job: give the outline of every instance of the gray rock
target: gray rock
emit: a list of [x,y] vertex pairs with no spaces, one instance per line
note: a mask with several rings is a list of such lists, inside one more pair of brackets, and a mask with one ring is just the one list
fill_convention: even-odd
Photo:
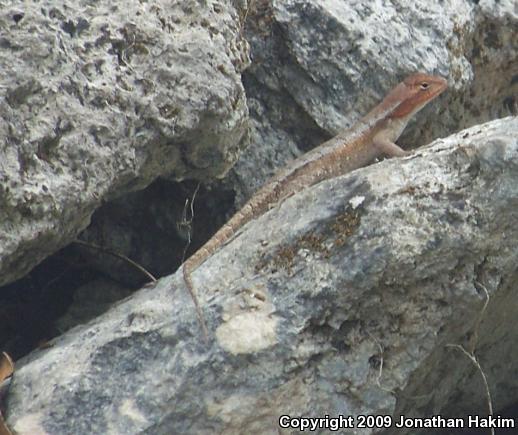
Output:
[[275,1],[258,0],[250,3],[246,36],[250,41],[253,63],[243,74],[251,116],[251,143],[243,153],[231,173],[238,204],[242,204],[273,172],[297,155],[317,145],[353,123],[381,100],[387,91],[406,75],[417,70],[441,74],[449,78],[451,89],[442,98],[447,104],[432,104],[419,115],[398,141],[404,148],[415,148],[430,142],[434,138],[483,122],[517,113],[518,82],[515,77],[518,61],[518,40],[516,6],[513,0],[455,3],[406,0],[391,2],[286,0]]
[[[237,238],[193,274],[213,336],[209,346],[203,344],[190,299],[179,276],[165,277],[154,289],[144,289],[95,320],[56,339],[51,348],[34,352],[18,364],[7,407],[8,425],[22,434],[159,433],[279,433],[278,416],[370,415],[409,416],[487,414],[487,401],[480,373],[457,345],[474,350],[490,385],[495,411],[516,401],[515,309],[516,256],[517,118],[507,118],[464,131],[402,160],[390,160],[308,189],[245,227]],[[277,167],[353,123],[405,75],[418,69],[449,76],[451,90],[421,113],[399,142],[409,148],[469,125],[516,112],[517,37],[513,0],[437,4],[427,1],[400,1],[396,3],[281,1],[225,2],[185,1],[159,2],[30,2],[5,4],[0,12],[0,131],[4,140],[0,148],[0,283],[10,282],[75,237],[88,224],[92,213],[103,202],[132,217],[148,193],[125,194],[143,188],[157,177],[210,179],[226,173],[247,141],[247,105],[250,109],[250,145],[223,186],[236,192],[236,204],[245,200]],[[140,252],[139,261],[156,255],[174,263],[183,250],[155,233],[147,248],[110,224],[91,229],[91,234],[107,232],[122,253]],[[180,211],[170,204],[166,193],[163,203],[148,205],[163,231],[174,233]],[[244,72],[247,100],[239,76],[248,63],[247,37],[252,45],[253,67]],[[83,288],[87,302],[100,287],[99,281]],[[219,206],[220,196],[207,194],[207,202]],[[194,236],[210,232],[199,222]],[[486,289],[491,301],[483,311]],[[356,427],[349,433],[373,433]],[[64,329],[75,321],[62,318]],[[218,221],[207,212],[209,224]]]
[[152,2],[115,2],[109,1],[60,3],[45,1],[3,4],[0,14],[0,46],[0,134],[3,139],[0,151],[0,284],[5,284],[21,276],[51,253],[68,243],[89,224],[90,215],[102,202],[146,186],[159,176],[168,175],[175,178],[220,176],[232,166],[244,144],[247,120],[247,106],[240,75],[248,63],[248,46],[241,35],[238,11],[228,2],[185,1],[174,3],[159,0]]
[[[518,360],[515,347],[518,315],[515,302],[518,231],[516,224],[516,198],[518,194],[518,117],[511,117],[481,125],[440,140],[405,159],[391,159],[317,185],[294,196],[243,228],[242,233],[192,274],[212,334],[209,345],[204,345],[191,301],[179,274],[160,280],[154,289],[143,289],[101,317],[56,339],[52,348],[35,352],[19,364],[9,397],[7,423],[20,434],[154,433],[279,433],[278,416],[398,415],[432,415],[447,410],[461,414],[487,414],[487,405],[480,375],[468,358],[450,344],[468,347],[476,333],[476,353],[493,393],[493,406],[498,410],[516,399]],[[368,434],[374,430],[355,428],[341,433]],[[491,300],[483,312],[487,292]]]

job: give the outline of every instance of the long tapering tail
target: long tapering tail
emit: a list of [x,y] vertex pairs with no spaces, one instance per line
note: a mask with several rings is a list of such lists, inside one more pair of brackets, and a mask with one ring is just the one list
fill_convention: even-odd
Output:
[[183,277],[187,288],[191,296],[196,309],[197,316],[206,342],[208,342],[208,330],[194,287],[191,277],[192,271],[205,261],[211,255],[233,237],[235,232],[233,228],[238,228],[251,219],[254,211],[252,206],[247,203],[242,209],[235,213],[231,219],[217,231],[215,235],[204,245],[183,263]]
[[208,343],[208,330],[203,313],[196,294],[194,290],[193,281],[192,283],[191,274],[192,270],[191,269],[189,259],[182,264],[183,276],[185,283],[193,301],[196,311],[197,316],[204,338],[205,342]]

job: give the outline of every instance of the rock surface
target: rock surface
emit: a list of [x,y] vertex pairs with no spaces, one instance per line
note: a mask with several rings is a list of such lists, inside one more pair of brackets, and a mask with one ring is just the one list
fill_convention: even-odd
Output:
[[3,5],[0,14],[0,26],[3,30],[0,40],[0,90],[2,101],[0,108],[0,208],[0,284],[5,284],[21,276],[54,251],[68,243],[89,224],[90,216],[101,203],[130,191],[143,188],[162,174],[177,178],[222,175],[235,162],[246,132],[247,108],[240,73],[248,64],[248,48],[241,35],[239,14],[230,2],[188,0],[172,4],[161,0],[150,2],[57,2],[52,1],[14,2]]
[[[516,401],[516,311],[516,118],[507,118],[455,135],[405,160],[387,161],[318,186],[292,198],[245,228],[240,236],[193,274],[213,336],[210,346],[204,347],[189,297],[179,276],[163,278],[154,289],[145,289],[87,325],[75,329],[19,362],[8,404],[9,425],[23,434],[159,433],[278,433],[279,413],[293,415],[445,415],[487,414],[487,402],[480,374],[457,346],[474,345],[497,411]],[[75,237],[98,211],[86,238],[130,257],[163,275],[173,270],[183,256],[183,205],[196,186],[181,182],[169,190],[173,180],[218,178],[232,165],[250,134],[251,143],[225,181],[198,195],[192,249],[208,238],[234,204],[239,205],[278,167],[351,124],[377,102],[403,76],[418,69],[447,75],[451,89],[419,115],[398,143],[410,149],[470,125],[517,112],[518,19],[513,0],[466,2],[399,1],[395,3],[304,0],[103,2],[6,2],[0,12],[0,118],[0,283],[11,282]],[[75,296],[80,313],[70,311],[57,326],[67,328],[88,311],[98,313],[108,302],[106,287],[126,295],[127,270],[97,254],[100,275]],[[251,43],[253,65],[241,75],[249,60],[245,36]],[[140,191],[157,177],[170,177]],[[118,284],[105,280],[105,274],[117,278]],[[483,311],[486,289],[491,300]],[[0,321],[6,306],[0,302]]]
[[[76,328],[56,340],[53,347],[33,353],[18,368],[9,396],[7,424],[21,434],[152,433],[277,433],[279,415],[425,415],[439,413],[486,414],[487,405],[480,375],[469,359],[449,344],[469,347],[470,337],[477,336],[476,353],[488,379],[496,410],[510,403],[518,385],[516,347],[516,307],[517,277],[518,118],[510,117],[466,130],[423,149],[408,158],[388,160],[320,184],[293,197],[243,228],[244,232],[193,273],[212,335],[209,345],[204,346],[191,302],[179,274],[160,280],[155,288],[142,290],[90,324]],[[373,431],[354,429],[346,433],[367,434]],[[490,298],[486,311],[482,311],[487,294]]]
[[515,1],[450,2],[402,0],[394,2],[288,0],[276,1],[258,0],[251,3],[246,37],[250,40],[253,63],[243,74],[251,117],[251,143],[243,153],[231,173],[238,203],[243,203],[273,172],[295,156],[324,141],[341,129],[348,127],[377,103],[391,87],[410,72],[418,70],[442,74],[450,79],[450,90],[441,98],[448,103],[429,105],[398,141],[403,147],[414,148],[430,142],[434,138],[489,120],[518,113],[518,81],[516,75],[518,60],[518,20]]

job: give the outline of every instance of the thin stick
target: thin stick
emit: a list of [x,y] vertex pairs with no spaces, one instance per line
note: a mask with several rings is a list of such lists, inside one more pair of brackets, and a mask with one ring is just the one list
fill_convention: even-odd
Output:
[[[182,219],[180,226],[184,226],[188,228],[187,233],[187,242],[184,248],[181,261],[181,264],[183,264],[185,260],[187,252],[190,246],[192,239],[192,224],[194,217],[194,203],[195,199],[200,187],[201,183],[199,181],[194,191],[191,200],[186,199],[183,212]],[[190,219],[187,218],[187,208],[190,204]]]
[[483,308],[480,312],[474,327],[474,330],[472,338],[470,341],[470,353],[473,354],[475,349],[478,342],[480,325],[485,314],[489,301],[490,297],[487,288],[478,281],[474,283],[484,290],[486,298]]
[[81,240],[77,239],[72,242],[79,245],[84,246],[91,249],[97,250],[120,259],[126,262],[138,270],[142,273],[153,282],[156,282],[157,280],[154,276],[143,267],[134,261],[127,257],[121,254],[104,247],[91,243]]
[[183,218],[181,224],[188,227],[188,240],[184,249],[181,262],[182,266],[183,278],[195,307],[196,313],[203,335],[205,343],[208,343],[208,329],[196,294],[193,289],[193,284],[189,273],[186,268],[185,260],[186,254],[191,242],[192,222],[194,218],[194,202],[201,184],[199,182],[190,201],[190,209],[191,215],[189,219],[187,219],[187,209],[188,201],[187,199],[184,207]]
[[[468,352],[463,346],[456,344],[447,344],[446,347],[455,348],[459,350],[469,358],[470,360],[478,370],[483,380],[488,406],[489,415],[493,417],[493,411],[492,400],[487,378],[475,355]],[[494,435],[494,429],[491,429],[491,434]]]
[[[474,329],[473,336],[469,344],[470,351],[466,350],[462,345],[456,344],[447,344],[446,347],[454,348],[460,351],[469,358],[469,359],[477,369],[481,376],[483,381],[486,396],[486,400],[488,405],[489,416],[493,416],[493,408],[491,395],[486,375],[481,366],[474,352],[478,343],[479,335],[479,329],[490,299],[489,293],[487,289],[483,284],[476,282],[477,285],[484,290],[486,297],[484,305],[478,316]],[[490,428],[491,435],[495,434],[494,428]]]

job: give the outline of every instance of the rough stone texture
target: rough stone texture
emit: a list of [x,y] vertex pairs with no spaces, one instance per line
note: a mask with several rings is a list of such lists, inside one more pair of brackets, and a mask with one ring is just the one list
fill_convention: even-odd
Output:
[[[463,131],[417,152],[409,158],[388,160],[306,189],[243,228],[242,233],[198,269],[193,275],[213,337],[205,348],[193,308],[179,274],[162,279],[154,289],[144,289],[99,318],[58,338],[51,348],[38,351],[20,363],[9,395],[7,423],[20,434],[219,433],[277,433],[279,414],[322,416],[380,414],[430,415],[444,412],[485,414],[487,405],[479,374],[467,358],[447,344],[469,345],[488,292],[490,300],[479,327],[476,352],[489,382],[496,410],[516,399],[518,361],[517,348],[516,306],[518,247],[518,117],[509,117]],[[372,430],[352,430],[344,433],[369,434]]]
[[378,102],[392,86],[409,73],[419,70],[442,74],[449,78],[450,90],[441,97],[443,103],[429,105],[398,142],[405,148],[414,148],[430,142],[434,138],[485,121],[518,113],[518,42],[516,1],[487,0],[474,2],[445,2],[437,0],[400,0],[396,2],[373,1],[303,0],[258,0],[250,3],[246,35],[250,42],[253,62],[243,75],[251,118],[251,144],[243,153],[231,173],[238,204],[243,202],[278,168],[299,153],[319,144],[339,130],[349,126]]
[[91,214],[103,202],[147,185],[160,175],[170,175],[177,179],[221,175],[234,163],[246,135],[247,107],[240,75],[248,63],[247,43],[242,39],[239,15],[230,1],[162,1],[144,2],[136,1],[63,2],[59,1],[3,2],[0,14],[0,99],[0,135],[3,139],[0,148],[0,285],[19,277],[55,250],[66,244],[88,225]]
[[[293,198],[246,228],[241,236],[205,264],[194,276],[215,340],[205,351],[189,297],[180,278],[164,278],[154,290],[144,290],[93,322],[56,340],[53,348],[36,352],[20,363],[8,405],[9,424],[23,433],[129,433],[277,432],[278,413],[314,415],[360,413],[417,415],[487,413],[481,377],[466,357],[446,344],[468,344],[484,302],[483,284],[492,297],[480,329],[477,353],[489,380],[496,411],[516,400],[516,303],[516,118],[493,123],[444,141],[410,159],[390,161],[323,184]],[[207,238],[235,194],[238,205],[278,167],[348,125],[374,105],[402,76],[419,69],[447,75],[451,89],[419,115],[399,143],[412,148],[468,125],[517,112],[517,7],[513,0],[465,2],[416,1],[380,2],[349,1],[255,0],[236,11],[228,2],[123,2],[4,2],[0,10],[0,104],[2,143],[0,147],[0,282],[9,282],[75,236],[88,222],[93,209],[110,199],[101,224],[90,229],[93,240],[143,262],[150,257],[177,263],[185,243],[171,244],[185,199],[193,190],[180,185],[178,198],[166,190],[155,198],[149,191],[125,194],[146,185],[157,176],[171,174],[172,179],[215,177],[227,171],[243,144],[247,108],[239,75],[248,62],[244,34],[252,45],[253,65],[243,74],[251,116],[251,143],[231,176],[222,185],[226,195],[224,208],[217,188],[197,200],[207,208],[196,213],[193,246]],[[83,288],[87,304],[95,290],[107,293],[99,280]],[[99,255],[105,273],[116,269]],[[75,321],[68,316],[59,324],[65,329]],[[147,211],[140,229],[136,221]],[[113,275],[128,277],[127,269]],[[149,227],[154,220],[161,231]]]
[[[273,172],[295,156],[329,138],[337,129],[348,126],[372,107],[403,76],[418,69],[445,74],[451,82],[449,91],[418,115],[399,142],[403,147],[414,148],[469,125],[517,112],[518,79],[512,77],[517,69],[518,34],[511,31],[518,25],[513,2],[493,1],[446,3],[423,1],[398,1],[397,5],[389,2],[278,1],[255,0],[242,8],[241,19],[245,37],[251,41],[253,63],[243,74],[251,116],[250,129],[251,143],[227,178],[221,183],[213,183],[212,190],[204,194],[202,188],[196,199],[190,253],[194,252]],[[182,185],[164,189],[158,194],[156,189],[121,197],[100,210],[93,224],[83,236],[87,239],[126,255],[159,275],[170,273],[180,264],[186,244],[188,226],[182,226],[184,200],[192,196],[195,186]],[[97,262],[99,270],[119,280],[127,281],[129,269],[118,261],[93,253],[92,260]]]

